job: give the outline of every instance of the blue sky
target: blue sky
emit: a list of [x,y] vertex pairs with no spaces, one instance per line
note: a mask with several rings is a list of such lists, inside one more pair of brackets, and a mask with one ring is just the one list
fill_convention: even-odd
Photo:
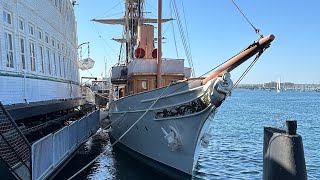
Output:
[[[273,34],[277,37],[269,49],[265,52],[253,68],[243,80],[242,83],[261,83],[275,81],[280,77],[284,81],[288,81],[296,83],[320,83],[320,1],[316,0],[257,0],[253,1],[243,0],[234,0],[256,27],[260,30],[263,35]],[[180,15],[186,17],[187,28],[195,71],[197,76],[201,75],[240,51],[258,38],[250,26],[241,15],[233,4],[231,0],[227,0],[183,1],[185,15],[183,12],[181,0],[176,0],[179,10]],[[96,61],[94,68],[89,71],[95,76],[99,76],[104,73],[105,59],[109,68],[116,63],[119,55],[120,44],[110,40],[114,37],[119,39],[122,35],[122,25],[106,25],[95,23],[89,20],[96,18],[113,18],[122,17],[124,13],[124,4],[122,0],[77,0],[78,5],[75,8],[76,16],[78,24],[78,34],[79,44],[90,41],[90,57]],[[166,23],[163,27],[163,35],[166,39],[163,45],[163,57],[172,58],[177,57],[174,45],[173,38],[172,23]],[[146,2],[145,7],[149,17],[156,17],[156,12],[157,0],[151,0]],[[250,63],[246,63],[232,72],[232,78],[235,82],[241,74]],[[175,26],[176,35],[179,52],[179,58],[184,58],[185,56],[177,27]],[[169,0],[163,0],[163,17],[170,17]],[[82,71],[81,76],[91,76],[88,72]],[[83,57],[88,56],[83,53]]]

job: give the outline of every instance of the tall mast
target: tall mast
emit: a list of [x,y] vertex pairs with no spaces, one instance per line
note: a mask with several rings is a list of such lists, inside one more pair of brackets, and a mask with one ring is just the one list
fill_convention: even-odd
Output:
[[126,9],[125,16],[125,27],[126,43],[126,64],[127,64],[130,58],[130,50],[129,52],[130,48],[129,44],[130,42],[129,26],[129,0],[126,0],[125,3],[125,11]]
[[[142,9],[143,7],[143,0],[126,0],[125,3],[126,12],[125,13],[125,24],[126,44],[127,60],[127,64],[134,57],[133,52],[134,54],[134,49],[136,45],[137,33],[138,26],[140,25],[141,19],[143,19]],[[115,20],[112,20],[108,22],[111,22]],[[119,39],[120,41],[121,43],[121,39]]]
[[158,0],[158,32],[158,36],[157,41],[158,39],[157,58],[157,88],[160,88],[161,86],[161,72],[162,56],[162,39],[161,35],[162,13],[162,0]]

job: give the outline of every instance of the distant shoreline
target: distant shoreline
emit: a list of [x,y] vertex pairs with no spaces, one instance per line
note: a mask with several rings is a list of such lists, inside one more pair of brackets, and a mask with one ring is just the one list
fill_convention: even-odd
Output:
[[[320,93],[320,84],[296,84],[289,82],[284,82],[279,84],[281,84],[281,90],[284,91],[288,90],[299,91],[319,91]],[[277,87],[277,82],[268,82],[270,83],[258,84],[240,84],[235,88],[237,89],[241,89],[258,90],[266,90],[275,91]]]

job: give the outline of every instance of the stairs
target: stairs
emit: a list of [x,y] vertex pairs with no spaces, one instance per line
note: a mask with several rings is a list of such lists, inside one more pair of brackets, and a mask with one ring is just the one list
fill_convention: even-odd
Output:
[[24,180],[31,179],[31,147],[28,141],[18,128],[15,122],[7,111],[4,107],[0,101],[0,157],[4,164],[5,163],[7,167],[17,179],[22,179]]

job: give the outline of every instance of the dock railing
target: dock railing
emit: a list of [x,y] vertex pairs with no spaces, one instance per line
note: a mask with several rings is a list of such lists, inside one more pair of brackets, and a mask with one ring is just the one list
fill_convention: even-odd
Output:
[[81,118],[80,120],[72,122],[71,124],[54,133],[48,135],[39,140],[32,145],[32,165],[33,163],[32,172],[32,180],[37,180],[46,178],[70,156],[84,141],[97,131],[100,125],[99,123],[100,119],[100,114],[99,109],[90,114]]

